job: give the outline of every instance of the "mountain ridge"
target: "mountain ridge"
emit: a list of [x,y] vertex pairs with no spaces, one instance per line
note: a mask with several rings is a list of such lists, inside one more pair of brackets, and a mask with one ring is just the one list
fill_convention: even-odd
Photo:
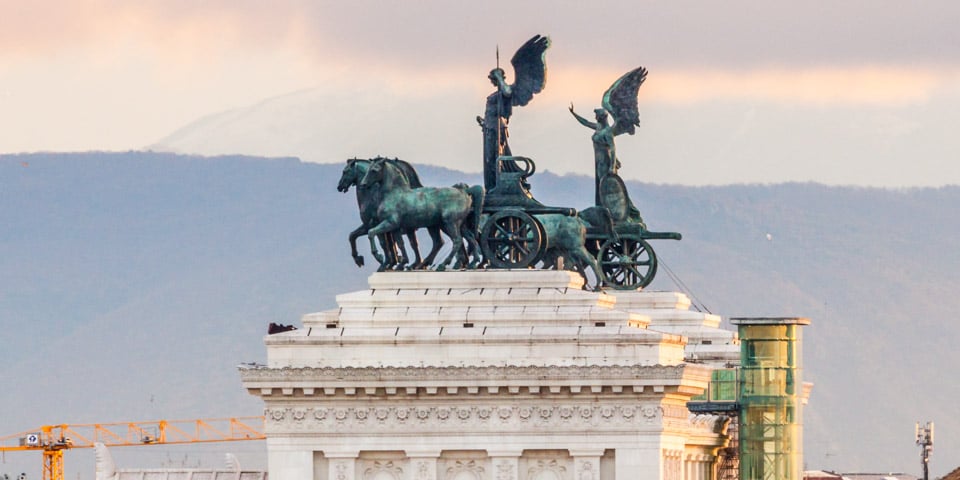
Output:
[[[312,164],[288,157],[267,159],[247,156],[201,157],[152,152],[0,155],[0,316],[5,384],[18,386],[0,391],[2,414],[0,435],[55,422],[95,422],[260,414],[259,401],[241,390],[235,364],[264,358],[262,339],[268,323],[299,324],[299,315],[334,307],[335,295],[364,288],[372,269],[363,239],[359,246],[369,265],[359,270],[349,257],[346,234],[359,224],[354,193],[335,192],[342,164]],[[935,420],[938,425],[938,448],[931,471],[945,473],[960,462],[960,422],[949,399],[960,395],[960,388],[947,380],[960,358],[954,347],[960,338],[960,328],[948,321],[957,311],[958,222],[960,187],[870,188],[799,183],[688,187],[627,181],[629,192],[651,230],[682,232],[684,240],[651,242],[662,262],[680,278],[699,303],[724,316],[807,316],[813,324],[805,329],[806,378],[815,384],[806,419],[806,462],[811,469],[919,471],[910,427],[917,421]],[[531,177],[534,195],[545,204],[583,208],[592,202],[592,178],[543,172]],[[417,165],[425,184],[480,183],[480,175]],[[677,290],[663,269],[650,288]]]

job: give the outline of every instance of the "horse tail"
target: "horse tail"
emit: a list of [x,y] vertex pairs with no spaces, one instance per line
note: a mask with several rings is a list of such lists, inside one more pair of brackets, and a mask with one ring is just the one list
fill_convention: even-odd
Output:
[[485,188],[479,185],[469,186],[463,183],[459,183],[454,186],[463,191],[469,195],[472,201],[472,210],[464,222],[464,227],[474,234],[474,238],[479,238],[479,223],[482,212],[485,195]]
[[477,234],[478,239],[479,237],[480,220],[482,215],[485,198],[485,188],[481,185],[474,185],[471,189],[471,193],[474,199],[474,215],[475,230]]

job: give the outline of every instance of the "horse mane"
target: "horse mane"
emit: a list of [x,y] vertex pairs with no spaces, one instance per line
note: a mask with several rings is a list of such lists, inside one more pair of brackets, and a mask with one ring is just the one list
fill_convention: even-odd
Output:
[[400,171],[406,178],[411,188],[421,188],[424,186],[421,181],[419,176],[414,167],[408,162],[395,157],[392,158],[379,156],[366,161],[371,162],[381,160],[398,167]]

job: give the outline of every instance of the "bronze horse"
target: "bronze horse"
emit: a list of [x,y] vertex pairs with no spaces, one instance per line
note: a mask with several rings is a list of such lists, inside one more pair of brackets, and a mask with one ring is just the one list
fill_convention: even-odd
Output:
[[[359,255],[356,246],[356,240],[359,236],[367,234],[368,230],[379,222],[376,216],[381,197],[380,191],[376,189],[372,190],[359,185],[371,162],[380,159],[397,165],[413,187],[422,187],[419,177],[414,168],[408,162],[397,159],[385,159],[379,157],[375,159],[348,159],[337,186],[338,191],[346,193],[351,186],[356,186],[356,195],[362,224],[349,234],[349,240],[351,248],[351,255],[358,267],[362,267],[364,263],[363,256]],[[409,268],[415,269],[426,268],[431,265],[443,244],[443,240],[438,227],[430,227],[428,231],[433,241],[433,246],[427,257],[421,259],[417,237],[414,229],[410,229],[403,232],[408,238],[416,260]],[[387,265],[392,268],[403,268],[406,255],[397,255],[396,244],[392,234],[387,234],[381,240],[381,244],[387,256]]]
[[377,250],[375,238],[381,234],[420,228],[439,227],[452,242],[453,246],[449,254],[437,267],[438,271],[443,270],[456,256],[457,260],[454,268],[465,268],[468,262],[463,246],[464,239],[471,244],[471,250],[477,250],[477,246],[472,244],[478,236],[473,234],[462,235],[463,224],[477,225],[483,204],[484,189],[480,186],[463,188],[451,187],[426,187],[414,188],[399,166],[384,159],[374,159],[358,186],[373,190],[380,199],[376,214],[379,223],[368,230],[371,252],[381,264],[380,271],[387,269],[386,258]]

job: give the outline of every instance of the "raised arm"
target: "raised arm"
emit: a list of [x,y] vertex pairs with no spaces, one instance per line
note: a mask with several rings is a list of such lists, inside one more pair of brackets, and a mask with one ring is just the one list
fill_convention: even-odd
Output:
[[578,122],[584,126],[595,130],[597,127],[597,123],[591,122],[585,118],[579,115],[574,111],[574,107],[571,102],[569,109],[571,113]]

